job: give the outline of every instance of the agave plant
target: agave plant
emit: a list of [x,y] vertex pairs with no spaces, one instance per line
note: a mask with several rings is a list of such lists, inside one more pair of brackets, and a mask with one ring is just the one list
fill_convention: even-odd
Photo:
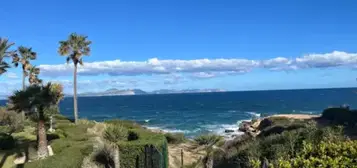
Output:
[[53,92],[53,88],[51,83],[47,83],[46,85],[32,85],[28,87],[24,90],[15,91],[13,95],[9,97],[9,101],[11,104],[11,109],[19,112],[26,111],[37,116],[38,128],[37,127],[38,135],[38,157],[43,158],[48,156],[47,143],[46,131],[45,126],[45,108],[49,108],[58,102],[61,97],[63,97],[63,93]]
[[127,140],[128,136],[128,130],[124,127],[121,125],[109,125],[106,129],[104,133],[104,138],[107,142],[113,149],[114,151],[113,158],[114,162],[114,166],[115,168],[119,168],[120,166],[120,157],[119,148],[117,144],[118,141],[123,140]]
[[91,41],[89,41],[87,36],[77,35],[79,34],[73,33],[71,34],[70,34],[67,40],[59,42],[60,46],[58,50],[58,53],[62,56],[66,56],[66,61],[68,64],[71,59],[73,61],[74,67],[73,78],[74,76],[73,83],[73,88],[74,108],[74,118],[76,124],[78,120],[77,94],[77,68],[78,64],[83,65],[83,62],[82,57],[85,56],[89,56],[90,54],[90,49],[89,45],[91,44]]

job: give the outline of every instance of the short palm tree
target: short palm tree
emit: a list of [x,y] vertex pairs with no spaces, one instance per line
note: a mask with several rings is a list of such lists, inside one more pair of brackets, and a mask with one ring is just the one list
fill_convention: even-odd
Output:
[[37,53],[33,51],[32,52],[32,48],[29,48],[21,46],[17,48],[20,55],[20,57],[14,57],[13,61],[15,64],[16,67],[19,63],[22,65],[22,88],[24,89],[26,88],[25,81],[27,76],[29,76],[28,70],[29,72],[32,68],[32,65],[30,64],[30,60],[35,60],[37,56]]
[[68,64],[71,59],[74,65],[73,81],[73,85],[74,111],[74,119],[76,124],[78,120],[77,94],[77,68],[78,64],[83,65],[82,55],[83,56],[89,56],[90,54],[90,47],[91,41],[89,41],[87,36],[77,35],[79,34],[74,33],[70,34],[67,40],[59,42],[60,46],[58,50],[58,53],[62,56],[67,56],[66,60]]
[[38,157],[43,158],[48,156],[47,141],[45,123],[45,109],[50,107],[58,102],[61,97],[63,97],[63,93],[53,92],[51,88],[53,88],[51,83],[44,85],[32,85],[28,87],[24,90],[15,91],[13,95],[9,97],[9,102],[12,104],[11,109],[20,112],[25,110],[37,116],[38,124],[37,130],[38,136]]
[[6,72],[9,67],[10,69],[10,65],[4,61],[6,57],[11,57],[16,55],[16,52],[14,51],[9,51],[12,45],[13,47],[14,43],[9,42],[8,39],[2,38],[0,36],[0,75]]

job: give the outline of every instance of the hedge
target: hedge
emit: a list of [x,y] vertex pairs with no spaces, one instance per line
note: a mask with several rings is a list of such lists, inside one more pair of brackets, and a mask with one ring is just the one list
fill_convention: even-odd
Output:
[[129,131],[135,132],[139,135],[140,139],[129,141],[124,141],[118,142],[120,153],[120,159],[121,167],[130,168],[145,167],[145,159],[147,164],[151,164],[155,167],[152,168],[168,168],[168,150],[166,138],[163,134],[156,134],[144,129],[132,129]]
[[23,168],[80,168],[82,164],[84,158],[89,155],[93,151],[93,147],[92,144],[88,143],[77,143],[77,144],[70,147],[66,148],[59,153],[57,153],[53,156],[47,158],[43,160],[39,160],[34,162],[26,163]]

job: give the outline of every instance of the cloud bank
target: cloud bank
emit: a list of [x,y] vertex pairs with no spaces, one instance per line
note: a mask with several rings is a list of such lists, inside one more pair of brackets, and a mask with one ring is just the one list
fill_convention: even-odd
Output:
[[[338,51],[334,51],[330,53],[320,54],[309,54],[299,57],[290,59],[285,57],[277,57],[272,59],[262,60],[238,59],[206,59],[184,60],[160,60],[156,58],[152,58],[145,61],[119,61],[121,60],[103,61],[85,63],[84,66],[79,66],[78,74],[85,76],[94,76],[103,74],[107,74],[111,76],[126,76],[145,75],[162,74],[185,73],[191,73],[193,77],[202,78],[210,78],[215,76],[218,74],[225,74],[246,73],[258,68],[276,71],[285,70],[294,70],[312,68],[323,68],[345,66],[353,68],[357,68],[357,53],[350,53]],[[57,65],[40,65],[41,71],[41,75],[49,77],[64,76],[72,75],[73,64],[59,64]]]

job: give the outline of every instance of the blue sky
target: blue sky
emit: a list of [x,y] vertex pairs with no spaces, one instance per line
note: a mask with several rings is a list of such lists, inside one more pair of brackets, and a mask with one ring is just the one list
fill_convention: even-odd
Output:
[[[54,1],[35,0],[29,1],[13,0],[1,2],[0,10],[1,20],[0,35],[19,45],[29,46],[38,52],[38,59],[32,63],[40,66],[42,73],[41,78],[47,81],[56,81],[65,84],[66,92],[71,93],[72,67],[64,65],[66,59],[57,55],[58,41],[66,39],[71,32],[88,35],[89,39],[93,41],[91,55],[84,58],[85,64],[79,74],[79,92],[103,90],[114,87],[122,89],[127,88],[139,88],[145,90],[203,88],[218,88],[228,90],[249,90],[336,87],[356,87],[355,75],[357,64],[357,2],[350,0],[341,1],[321,0],[310,0],[288,1],[284,0],[258,1],[239,1],[235,0],[217,1],[208,0],[202,1],[183,0],[177,1],[142,1],[130,0],[72,1],[68,0]],[[20,69],[11,69],[8,74],[0,76],[0,84],[6,87],[0,94],[7,94],[13,90],[21,88]]]

